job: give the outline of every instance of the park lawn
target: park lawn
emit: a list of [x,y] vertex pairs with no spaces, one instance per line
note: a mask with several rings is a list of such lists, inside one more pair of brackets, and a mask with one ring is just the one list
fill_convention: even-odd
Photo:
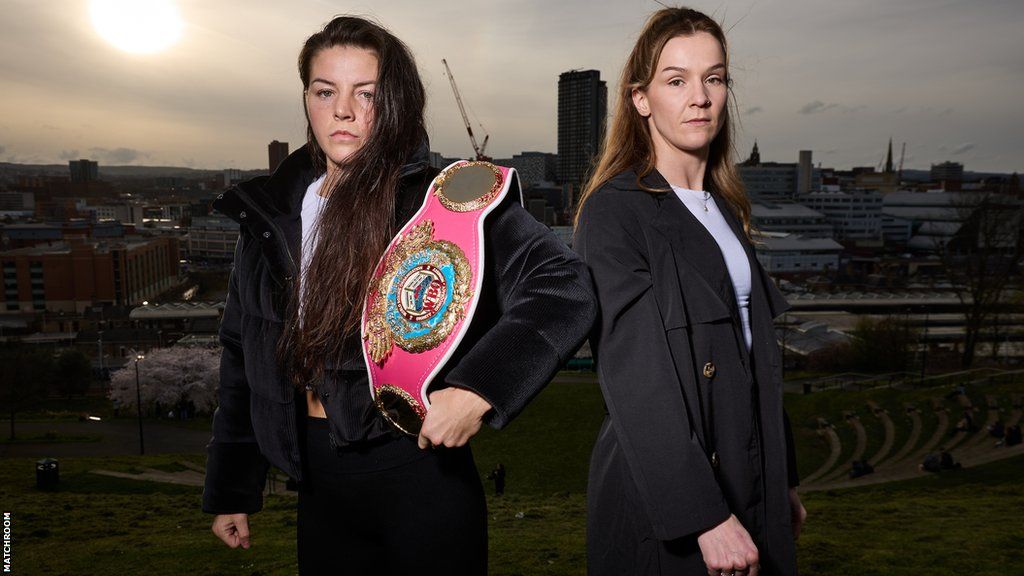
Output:
[[812,493],[803,496],[811,517],[798,546],[801,572],[805,574],[837,576],[906,576],[922,574],[970,574],[974,576],[993,576],[1020,573],[1024,564],[1024,527],[1020,522],[1019,511],[1024,509],[1021,473],[1024,468],[1024,455],[970,469],[869,487]]
[[[252,517],[253,549],[229,550],[208,532],[211,517],[200,512],[200,488],[112,478],[89,473],[96,468],[139,473],[144,467],[176,472],[185,468],[178,462],[203,463],[202,454],[133,457],[61,459],[61,489],[53,493],[36,491],[32,459],[7,459],[0,469],[0,503],[13,514],[14,567],[30,574],[106,574],[155,576],[176,573],[270,575],[295,573],[295,498],[289,494],[269,494],[264,511]],[[849,575],[934,573],[1006,574],[1007,567],[1022,565],[1019,545],[1024,533],[1009,511],[1024,509],[1020,480],[1024,456],[947,475],[838,491],[811,493],[804,497],[812,518],[799,545],[799,560],[803,574]],[[585,497],[587,461],[605,409],[596,383],[554,383],[501,434],[485,428],[472,444],[482,478],[500,461],[507,469],[506,495],[497,498],[488,484],[491,575],[581,575],[585,573]],[[805,397],[786,397],[802,418],[816,410],[864,403],[860,396],[815,399],[818,393]]]

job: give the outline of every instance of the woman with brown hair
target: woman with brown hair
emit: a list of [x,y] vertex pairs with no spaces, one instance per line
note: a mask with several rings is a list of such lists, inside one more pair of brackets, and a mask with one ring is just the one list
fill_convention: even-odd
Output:
[[309,140],[273,173],[227,190],[214,204],[216,209],[241,223],[220,335],[224,347],[203,500],[203,510],[215,514],[212,531],[230,547],[250,547],[249,516],[261,509],[266,474],[271,464],[298,481],[298,550],[300,573],[485,574],[487,557],[486,514],[481,482],[466,441],[485,423],[502,428],[538,393],[583,339],[596,313],[591,282],[584,264],[545,227],[530,216],[511,193],[489,212],[483,226],[482,286],[468,331],[429,389],[430,406],[417,439],[392,428],[372,400],[360,339],[363,306],[377,264],[393,236],[417,211],[438,171],[430,168],[424,119],[425,93],[409,48],[381,26],[357,17],[337,17],[306,41],[298,59]]
[[588,565],[590,574],[796,574],[794,542],[805,514],[799,500],[791,435],[783,408],[779,353],[771,320],[788,306],[756,260],[749,236],[750,205],[733,163],[728,49],[720,24],[704,14],[685,8],[665,8],[649,18],[624,68],[617,106],[601,157],[579,201],[575,247],[592,269],[602,316],[591,340],[608,412],[592,454],[588,495]]

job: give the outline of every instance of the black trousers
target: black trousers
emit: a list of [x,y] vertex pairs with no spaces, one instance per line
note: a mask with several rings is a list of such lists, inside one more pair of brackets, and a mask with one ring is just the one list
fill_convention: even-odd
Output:
[[331,445],[327,419],[309,417],[307,423],[304,458],[308,478],[300,486],[298,498],[298,548],[299,570],[303,576],[373,574],[377,575],[436,574],[476,576],[487,573],[486,505],[482,485],[469,448],[420,450],[412,438],[388,439],[360,450],[345,449],[337,450]]

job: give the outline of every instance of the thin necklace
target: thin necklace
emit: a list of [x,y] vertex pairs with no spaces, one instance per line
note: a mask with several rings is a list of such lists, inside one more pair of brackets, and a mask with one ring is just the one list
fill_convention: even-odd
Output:
[[708,202],[710,198],[710,192],[708,191],[703,191],[704,211],[706,212],[710,211],[709,210]]

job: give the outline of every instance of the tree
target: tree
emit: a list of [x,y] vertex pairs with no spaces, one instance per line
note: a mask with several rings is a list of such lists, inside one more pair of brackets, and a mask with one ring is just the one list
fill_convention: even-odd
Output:
[[75,349],[67,349],[57,357],[54,378],[55,387],[63,394],[72,395],[81,395],[87,391],[92,380],[92,366],[88,357],[80,351]]
[[908,356],[911,346],[916,340],[918,334],[907,326],[905,319],[891,316],[877,320],[867,317],[860,318],[852,332],[851,359],[857,369],[869,371],[890,372],[907,370]]
[[964,195],[954,204],[963,224],[958,233],[946,243],[938,247],[950,283],[964,310],[965,318],[965,334],[961,362],[963,369],[973,364],[981,331],[1008,301],[1008,287],[1024,254],[1024,237],[1021,232],[1022,216],[1022,205],[1019,199],[991,193],[976,195]]
[[8,344],[0,348],[0,374],[3,384],[0,388],[0,400],[10,416],[10,439],[15,439],[15,417],[17,412],[24,410],[37,403],[46,396],[53,382],[54,364],[53,354],[46,350],[34,348],[21,344]]
[[[204,413],[212,411],[216,404],[216,388],[219,381],[219,362],[221,353],[218,348],[192,347],[172,347],[152,351],[139,361],[138,370],[139,386],[143,409],[151,409],[158,404],[162,407],[175,407],[190,401],[198,412]],[[112,374],[110,398],[123,406],[136,407],[136,369],[134,360]]]

